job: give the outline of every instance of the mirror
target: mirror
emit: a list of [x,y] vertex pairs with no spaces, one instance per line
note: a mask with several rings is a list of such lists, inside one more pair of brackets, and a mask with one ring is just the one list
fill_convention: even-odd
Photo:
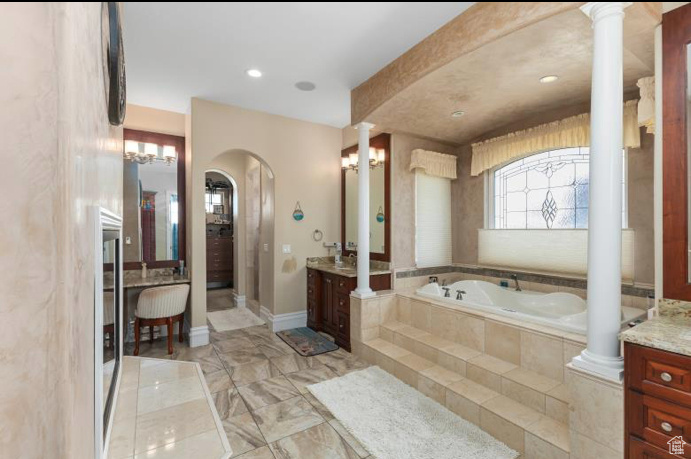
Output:
[[118,287],[120,282],[119,271],[115,267],[119,265],[119,231],[105,230],[102,232],[103,248],[103,323],[103,370],[103,392],[102,405],[104,424],[104,435],[106,430],[115,389],[116,377],[120,357],[119,316],[119,308]]
[[[371,260],[389,261],[390,229],[390,221],[388,213],[390,208],[390,134],[382,134],[370,139],[370,169],[369,173],[370,199],[370,246]],[[356,145],[342,151],[342,241],[345,254],[356,253],[358,241],[358,192],[359,168],[357,162],[358,147]]]
[[139,268],[142,261],[152,268],[176,267],[184,257],[184,138],[168,135],[129,130],[125,130],[125,155],[123,176],[124,252],[125,269]]

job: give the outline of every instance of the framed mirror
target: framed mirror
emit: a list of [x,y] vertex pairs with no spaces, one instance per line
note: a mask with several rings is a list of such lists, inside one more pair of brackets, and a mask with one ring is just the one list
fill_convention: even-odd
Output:
[[148,268],[165,268],[178,267],[180,261],[185,259],[185,138],[177,136],[126,129],[124,131],[125,158],[123,162],[123,224],[124,269],[141,269],[141,262],[146,262]]
[[[370,188],[370,259],[381,261],[390,261],[391,243],[390,231],[391,187],[391,154],[390,150],[391,134],[384,133],[370,138],[370,172],[369,176]],[[357,253],[358,233],[358,146],[354,145],[342,151],[342,191],[341,195],[342,203],[342,241],[344,257]]]
[[670,299],[691,300],[691,269],[690,265],[691,237],[690,210],[691,176],[689,176],[689,162],[691,151],[691,40],[691,5],[685,5],[663,15],[662,29],[663,69],[663,169],[663,296]]

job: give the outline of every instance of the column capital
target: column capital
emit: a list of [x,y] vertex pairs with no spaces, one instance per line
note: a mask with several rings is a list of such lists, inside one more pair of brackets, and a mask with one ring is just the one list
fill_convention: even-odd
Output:
[[590,2],[580,7],[582,12],[591,18],[594,23],[606,17],[613,15],[624,15],[623,10],[634,2]]
[[361,122],[359,123],[358,123],[353,126],[354,128],[359,130],[361,129],[369,131],[370,130],[375,126],[374,124],[366,122]]

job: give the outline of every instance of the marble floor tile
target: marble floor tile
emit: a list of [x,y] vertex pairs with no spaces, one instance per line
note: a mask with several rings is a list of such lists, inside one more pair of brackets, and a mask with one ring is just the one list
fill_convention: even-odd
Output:
[[136,418],[132,417],[132,418],[121,420],[118,422],[114,423],[111,433],[108,457],[112,459],[123,459],[131,457],[134,454],[135,444]]
[[161,447],[165,445],[179,441],[185,438],[200,434],[216,428],[213,416],[207,400],[205,398],[177,405],[161,410],[151,412],[137,417],[135,454],[137,454]]
[[137,413],[141,415],[205,397],[205,394],[200,379],[196,376],[186,379],[164,383],[159,385],[144,387],[139,389]]
[[240,394],[251,411],[300,395],[299,391],[294,387],[290,381],[283,376],[262,380],[237,388]]
[[223,427],[232,450],[234,457],[256,449],[266,445],[265,441],[251,414],[248,412],[243,414],[222,420]]
[[256,346],[269,358],[273,358],[288,354],[295,354],[296,352],[288,345],[281,341],[281,342],[264,343]]
[[326,421],[331,421],[334,417],[330,410],[325,406],[317,399],[310,392],[303,394],[303,396],[317,411]]
[[324,420],[313,407],[303,397],[299,396],[278,403],[261,408],[253,412],[254,418],[265,439],[269,442],[273,442],[324,422]]
[[280,371],[267,359],[253,363],[232,367],[231,378],[237,387],[238,386],[246,385],[260,380],[274,377],[280,375]]
[[228,372],[224,369],[216,372],[210,373],[205,374],[204,377],[210,393],[213,394],[222,391],[230,389],[233,387],[233,384],[230,377]]
[[203,347],[191,348],[187,347],[181,349],[175,357],[175,360],[188,361],[197,363],[198,362],[204,374],[216,372],[225,368],[211,344]]
[[338,433],[360,458],[365,458],[370,455],[368,452],[352,434],[346,430],[346,429],[338,420],[334,419],[328,422],[330,426]]
[[212,396],[219,418],[222,420],[242,414],[246,413],[248,409],[244,401],[237,390],[234,386],[230,389],[214,393]]
[[327,422],[279,440],[270,444],[271,449],[277,459],[357,459],[359,457],[351,447],[336,432]]
[[[174,343],[178,345],[174,347],[174,354],[168,354],[167,343],[165,339],[157,338],[153,343],[149,341],[141,341],[138,357],[145,358],[165,359],[169,360],[173,359],[179,349],[186,345],[178,343]],[[126,343],[123,348],[124,355],[133,356],[134,352],[134,343]]]
[[325,367],[318,367],[297,372],[285,375],[302,394],[307,392],[306,386],[334,378],[337,375],[329,369]]
[[140,370],[139,383],[140,388],[164,383],[176,380],[185,379],[190,377],[197,376],[197,370],[195,365],[191,364],[181,364],[178,362],[173,361],[163,364],[151,366],[146,366]]
[[209,334],[210,332],[210,340],[211,344],[230,339],[241,338],[247,338],[247,336],[242,329],[230,330],[226,331],[218,332],[210,328]]
[[216,351],[220,354],[227,353],[241,349],[252,348],[256,346],[249,338],[245,337],[236,337],[228,339],[214,342],[212,344]]
[[238,459],[276,459],[268,446],[264,446],[251,451],[250,451],[239,456],[234,456]]
[[325,366],[315,357],[304,357],[294,352],[292,353],[269,359],[283,374],[290,374],[301,370]]
[[183,439],[174,443],[136,455],[134,459],[179,459],[202,458],[220,458],[225,451],[218,432],[214,429],[204,433]]
[[260,350],[256,348],[240,349],[228,353],[218,354],[221,360],[227,368],[253,363],[268,359]]
[[339,376],[342,376],[351,372],[363,369],[369,366],[367,363],[341,349],[337,351],[323,354],[316,356],[317,359]]

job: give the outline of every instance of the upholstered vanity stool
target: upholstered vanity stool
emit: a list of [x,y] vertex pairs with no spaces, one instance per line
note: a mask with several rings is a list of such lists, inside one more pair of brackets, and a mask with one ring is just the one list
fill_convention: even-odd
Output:
[[167,332],[168,354],[173,354],[173,324],[179,321],[179,342],[183,342],[184,320],[184,313],[190,288],[189,284],[183,284],[144,289],[139,297],[135,314],[135,356],[139,355],[140,331],[141,326],[149,326],[151,342],[154,338],[154,326],[167,325]]

